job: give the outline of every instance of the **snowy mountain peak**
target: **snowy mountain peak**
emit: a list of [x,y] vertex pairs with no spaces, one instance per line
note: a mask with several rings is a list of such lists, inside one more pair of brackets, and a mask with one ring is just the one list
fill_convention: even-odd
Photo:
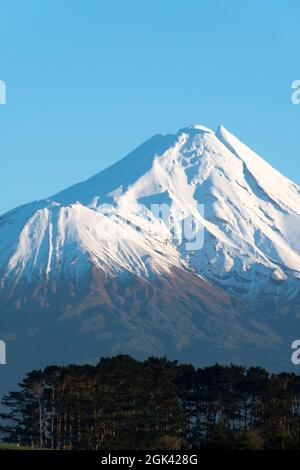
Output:
[[[231,292],[253,298],[263,291],[276,295],[293,296],[297,290],[300,276],[300,188],[278,172],[222,126],[215,132],[201,125],[193,125],[180,130],[175,134],[155,135],[120,161],[86,181],[73,186],[44,201],[36,202],[17,209],[0,218],[0,286],[17,285],[25,279],[44,278],[48,280],[61,275],[77,279],[93,267],[113,276],[129,273],[148,279],[162,275],[170,275],[175,268],[183,271],[192,270],[213,283],[221,284]],[[195,237],[199,235],[200,244],[193,250],[184,226],[190,219],[196,227]],[[157,210],[161,206],[168,207],[167,220],[163,219]]]
[[290,367],[290,344],[299,326],[300,308],[300,188],[276,170],[221,125],[215,133],[201,125],[185,127],[174,134],[155,135],[117,163],[92,177],[44,200],[21,206],[0,217],[0,277],[1,337],[9,343],[10,361],[23,374],[28,369],[38,369],[52,363],[97,362],[101,356],[125,354],[141,357],[154,355],[195,362],[230,362],[244,364],[268,364],[272,368]]
[[195,124],[197,125],[193,125],[180,129],[177,134],[178,135],[180,135],[184,133],[187,134],[191,135],[207,133],[213,134],[214,132],[210,129],[205,126],[200,124]]

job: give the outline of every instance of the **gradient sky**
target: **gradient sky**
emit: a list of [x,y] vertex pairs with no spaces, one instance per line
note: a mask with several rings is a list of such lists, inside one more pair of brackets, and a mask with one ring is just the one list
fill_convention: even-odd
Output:
[[7,104],[0,107],[0,213],[26,202],[48,196],[74,183],[87,178],[120,158],[155,133],[175,132],[180,128],[193,123],[201,123],[214,129],[221,123],[285,174],[300,184],[300,106],[291,104],[291,82],[300,78],[300,0],[125,0],[0,0],[0,78],[7,84]]

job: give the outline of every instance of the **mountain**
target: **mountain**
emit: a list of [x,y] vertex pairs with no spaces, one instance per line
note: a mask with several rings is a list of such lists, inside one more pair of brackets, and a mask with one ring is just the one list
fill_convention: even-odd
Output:
[[127,353],[140,357],[151,354],[162,354],[200,364],[215,361],[265,365],[274,369],[290,368],[290,346],[297,331],[299,315],[300,241],[300,188],[278,172],[221,126],[216,133],[199,124],[179,130],[177,134],[156,135],[117,163],[93,177],[46,199],[21,206],[0,217],[0,338],[6,340],[8,347],[8,363],[5,374],[11,377],[24,370],[56,362],[97,360],[100,355]]

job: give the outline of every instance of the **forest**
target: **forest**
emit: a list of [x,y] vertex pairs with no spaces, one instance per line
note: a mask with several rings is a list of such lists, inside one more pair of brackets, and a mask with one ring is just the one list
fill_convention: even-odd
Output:
[[199,368],[161,358],[151,357],[142,362],[125,355],[102,359],[97,365],[52,366],[28,373],[16,391],[12,391],[3,397],[0,427],[2,441],[38,448],[69,450],[77,449],[100,450],[152,450],[167,449],[171,450],[216,449],[300,449],[300,377],[292,373],[271,374],[259,367],[223,366],[217,364],[211,367]]

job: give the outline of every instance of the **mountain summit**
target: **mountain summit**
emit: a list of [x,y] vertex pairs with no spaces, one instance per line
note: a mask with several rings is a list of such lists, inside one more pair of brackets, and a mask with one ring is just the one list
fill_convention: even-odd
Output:
[[[148,354],[163,354],[199,363],[214,361],[238,361],[252,364],[261,362],[274,368],[288,365],[291,341],[299,313],[300,243],[300,188],[281,174],[220,125],[216,133],[200,124],[179,130],[176,134],[155,135],[120,161],[91,178],[46,199],[22,206],[0,217],[0,337],[12,342],[12,349],[16,362],[23,362],[17,354],[28,354],[33,365],[50,362],[94,360],[102,354],[127,352],[140,356]],[[161,210],[166,210],[165,218],[161,217]]]
[[[93,266],[109,274],[131,273],[144,278],[170,272],[174,266],[180,269],[192,268],[201,276],[224,286],[236,295],[256,296],[261,289],[274,290],[276,295],[292,296],[297,290],[300,273],[300,188],[288,180],[221,126],[216,133],[199,124],[181,130],[175,135],[158,135],[153,137],[122,160],[93,177],[47,199],[24,206],[8,213],[1,218],[0,235],[1,244],[0,263],[2,289],[9,285],[17,286],[35,278],[47,280],[63,276],[77,279]],[[190,214],[204,229],[204,240],[200,248],[193,250],[185,248],[182,223]],[[169,208],[168,223],[159,219],[150,208],[166,204]],[[118,243],[109,236],[114,229],[120,232]],[[108,224],[107,237],[99,230]],[[201,204],[203,211],[196,210]]]

